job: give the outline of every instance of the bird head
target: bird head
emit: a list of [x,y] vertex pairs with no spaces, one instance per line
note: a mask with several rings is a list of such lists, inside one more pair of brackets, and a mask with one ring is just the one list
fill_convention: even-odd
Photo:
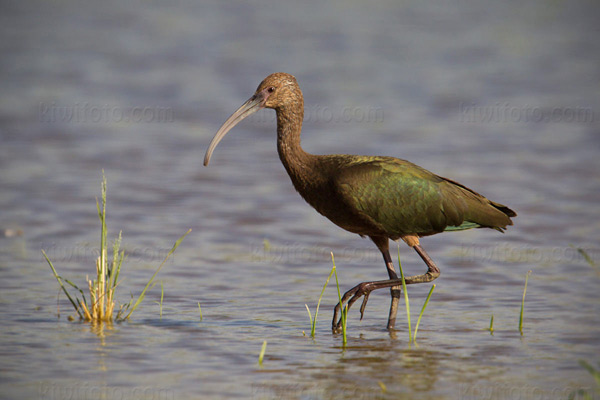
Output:
[[264,108],[279,109],[284,107],[291,103],[296,103],[302,96],[300,89],[295,77],[289,74],[280,72],[271,74],[260,83],[256,91],[254,96],[264,96]]
[[238,108],[223,124],[217,132],[210,143],[204,158],[204,166],[208,165],[212,154],[217,145],[227,133],[237,124],[247,117],[263,108],[269,108],[277,110],[282,109],[291,104],[297,104],[302,101],[302,94],[295,77],[289,74],[280,72],[271,74],[261,82],[253,96]]

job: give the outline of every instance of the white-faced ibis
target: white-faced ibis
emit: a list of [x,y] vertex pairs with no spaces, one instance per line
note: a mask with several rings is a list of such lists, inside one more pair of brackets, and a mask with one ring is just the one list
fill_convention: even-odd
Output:
[[457,231],[475,228],[491,228],[502,232],[517,214],[510,208],[490,200],[459,183],[439,176],[407,161],[391,157],[347,155],[312,155],[302,149],[300,139],[304,110],[303,96],[295,77],[286,73],[273,73],[263,80],[252,97],[227,119],[212,139],[205,156],[204,165],[208,165],[214,149],[227,132],[246,117],[263,108],[275,109],[277,119],[277,147],[280,158],[295,188],[306,201],[321,214],[343,229],[370,238],[382,253],[389,276],[388,280],[363,282],[345,293],[340,304],[336,305],[332,325],[334,331],[339,330],[341,321],[337,319],[341,306],[347,302],[348,308],[362,296],[361,319],[369,295],[373,290],[390,287],[392,298],[387,329],[393,329],[400,295],[401,281],[396,274],[389,251],[389,239],[395,240],[401,239],[418,253],[429,269],[422,275],[405,277],[406,284],[429,282],[437,278],[441,272],[419,243],[419,238],[446,231]]

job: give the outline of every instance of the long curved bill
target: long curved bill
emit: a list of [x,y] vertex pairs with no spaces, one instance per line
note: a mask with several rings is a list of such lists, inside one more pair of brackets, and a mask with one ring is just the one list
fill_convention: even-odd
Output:
[[245,118],[263,108],[264,108],[262,96],[254,95],[247,101],[227,119],[214,136],[206,152],[204,160],[204,166],[208,166],[212,153],[218,144],[231,129]]

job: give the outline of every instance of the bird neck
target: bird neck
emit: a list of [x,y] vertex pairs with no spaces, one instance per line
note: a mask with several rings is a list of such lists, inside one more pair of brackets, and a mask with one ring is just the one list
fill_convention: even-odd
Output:
[[304,112],[303,103],[299,103],[292,107],[280,108],[276,110],[277,116],[277,145],[279,156],[291,179],[297,190],[300,186],[304,186],[308,185],[316,167],[317,157],[306,152],[302,149],[300,136],[301,132]]

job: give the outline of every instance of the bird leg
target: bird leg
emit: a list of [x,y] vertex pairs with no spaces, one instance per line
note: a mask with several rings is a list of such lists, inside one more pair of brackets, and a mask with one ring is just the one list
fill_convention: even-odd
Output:
[[[371,237],[371,238],[381,252],[385,262],[387,271],[390,279],[398,279],[389,251],[389,239],[385,237]],[[390,287],[391,300],[387,328],[389,330],[393,330],[395,326],[396,318],[401,291],[401,285],[399,286]],[[364,313],[365,306],[368,300],[368,296],[365,296],[361,308],[361,320]]]
[[[387,237],[371,236],[371,239],[376,245],[382,254],[386,267],[390,279],[398,279],[389,251],[389,240]],[[401,285],[390,288],[391,300],[390,308],[387,327],[388,330],[394,330],[396,318],[398,308],[399,300],[401,293]],[[362,304],[360,310],[362,319],[369,295],[368,293],[364,295]]]
[[[374,281],[361,283],[345,293],[340,302],[335,306],[332,327],[333,332],[339,332],[341,328],[341,317],[338,321],[338,315],[344,303],[347,303],[348,310],[359,298],[365,296],[361,308],[361,320],[363,315],[369,295],[372,291],[384,288],[392,288],[402,286],[402,279],[396,278],[391,278],[388,280]],[[425,274],[407,277],[404,278],[406,285],[413,284],[430,282],[434,280],[440,275],[440,271],[434,262],[419,244],[415,244],[413,247],[428,267],[428,271]],[[392,297],[392,308],[394,304],[394,297]],[[389,326],[391,321],[387,321]],[[396,311],[397,309],[397,301],[396,303]],[[390,314],[393,312],[390,309]]]
[[[391,301],[387,326],[387,330],[393,330],[395,327],[396,318],[401,291],[402,285],[390,287]],[[386,266],[388,270],[389,277],[391,280],[398,279],[398,277],[394,269],[393,263],[391,262],[386,262]],[[361,306],[361,320],[364,313],[364,309],[366,306],[366,301],[367,303],[366,297]]]

